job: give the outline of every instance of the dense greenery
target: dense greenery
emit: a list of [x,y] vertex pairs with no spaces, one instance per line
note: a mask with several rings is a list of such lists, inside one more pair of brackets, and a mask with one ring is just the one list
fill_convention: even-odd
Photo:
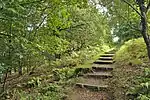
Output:
[[[132,38],[136,38],[140,36],[139,33],[140,33],[143,38],[147,48],[147,53],[150,60],[150,41],[149,37],[150,27],[149,19],[150,13],[149,8],[150,10],[150,4],[149,0],[114,0],[115,1],[109,0],[91,0],[93,1],[92,3],[98,6],[100,5],[101,6],[105,8],[107,10],[104,10],[105,14],[109,17],[110,23],[111,28],[112,26],[112,31],[115,30],[114,33],[114,37],[119,37],[119,42],[123,43],[123,42]],[[135,32],[136,31],[138,32]]]
[[126,64],[136,65],[140,64],[141,65],[143,63],[148,61],[147,55],[146,46],[144,42],[143,38],[139,38],[137,39],[133,39],[126,42],[125,43],[122,47],[121,45],[121,47],[116,54],[116,57],[115,57],[118,62]]
[[144,73],[144,75],[140,76],[137,77],[135,81],[137,83],[139,84],[137,84],[133,87],[130,87],[130,88],[127,93],[127,95],[129,95],[131,99],[136,100],[149,100],[150,98],[150,87],[149,89],[150,83],[150,77],[149,79],[150,73],[150,68],[145,68]]
[[[118,65],[116,65],[116,67],[115,72],[114,77],[115,75],[114,82],[119,85],[115,85],[114,87],[117,87],[114,93],[114,95],[116,98],[116,100],[120,100],[121,98],[125,98],[125,100],[149,100],[150,94],[149,90],[150,82],[150,77],[149,79],[150,71],[148,63],[147,65],[148,59],[146,48],[146,46],[142,37],[137,39],[132,39],[124,43],[121,47],[116,53],[115,59],[116,59]],[[120,97],[120,98],[118,97],[119,95]]]
[[[56,95],[61,88],[60,87],[56,93],[54,84],[50,84],[46,82],[47,84],[45,87],[44,83],[47,78],[53,79],[53,78],[49,76],[55,76],[51,73],[57,68],[61,68],[77,66],[77,65],[82,64],[87,60],[91,59],[96,55],[106,50],[111,46],[112,38],[110,34],[111,29],[109,27],[107,18],[101,13],[92,5],[89,4],[87,0],[30,0],[0,0],[0,43],[0,81],[1,83],[0,88],[1,96],[5,99],[14,98],[21,99],[25,99],[27,95],[32,99],[40,99],[44,100],[47,98],[51,97],[52,100],[56,100],[61,99],[62,96]],[[56,79],[57,81],[66,79],[65,77],[69,78],[74,76],[74,74],[70,76],[70,72],[66,75],[67,72],[55,71],[57,74],[52,82]],[[16,83],[9,84],[9,79],[10,81],[12,77],[18,76],[18,72],[20,77],[16,79]],[[52,90],[43,90],[47,92],[41,92],[41,88],[51,88],[51,86],[54,87],[54,91]],[[27,88],[27,90],[17,89],[10,91],[14,86],[17,87]],[[39,76],[34,77],[25,75],[33,75],[38,74]],[[28,95],[28,91],[30,94],[30,88],[34,94]],[[22,76],[25,81],[19,81]],[[57,85],[61,87],[64,85],[56,84],[57,89]],[[17,94],[20,96],[14,95],[12,94]],[[45,75],[44,79],[42,75]],[[23,83],[26,81],[28,83]],[[36,88],[35,90],[32,88]]]

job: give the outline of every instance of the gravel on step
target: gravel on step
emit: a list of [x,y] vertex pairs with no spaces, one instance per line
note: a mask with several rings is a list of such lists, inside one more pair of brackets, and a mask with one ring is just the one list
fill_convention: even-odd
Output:
[[108,83],[108,79],[104,79],[96,78],[87,78],[79,77],[77,81],[81,83],[91,84],[96,85],[107,85]]

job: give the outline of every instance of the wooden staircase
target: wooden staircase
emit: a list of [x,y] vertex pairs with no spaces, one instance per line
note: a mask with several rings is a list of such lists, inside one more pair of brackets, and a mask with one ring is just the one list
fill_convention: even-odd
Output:
[[100,56],[100,58],[99,58],[94,62],[93,63],[92,68],[92,72],[84,74],[82,77],[79,77],[78,82],[77,84],[76,82],[76,86],[80,88],[84,88],[92,90],[95,89],[93,90],[103,91],[108,89],[109,87],[109,81],[113,76],[112,77],[113,66],[112,66],[114,62],[113,57],[115,54],[112,52],[106,52],[106,53]]

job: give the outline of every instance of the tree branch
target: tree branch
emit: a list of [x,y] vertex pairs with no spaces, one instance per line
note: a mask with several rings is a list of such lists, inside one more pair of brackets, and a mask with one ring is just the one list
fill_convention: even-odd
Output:
[[79,27],[84,25],[86,25],[82,23],[77,25],[64,28],[62,28],[58,27],[57,30],[60,31],[66,30]]
[[7,21],[11,19],[0,17],[0,20],[6,20]]
[[0,31],[0,35],[4,36],[11,37],[11,35],[5,34],[1,32]]
[[[137,28],[132,26],[131,24],[132,23],[127,21],[127,23],[129,26],[131,28],[139,32],[141,31],[141,30]],[[126,18],[120,15],[120,18],[121,16],[124,20],[128,20]]]
[[13,34],[11,34],[11,35],[0,32],[1,37],[2,36],[11,37],[15,37],[13,36],[18,37],[17,35]]
[[127,25],[128,24],[130,28],[134,29],[136,31],[141,31],[141,30],[137,28],[132,26],[133,25],[129,25],[132,23],[127,20],[129,19],[127,19],[123,16],[118,13],[116,9],[114,10],[119,14],[117,15],[127,21]]
[[50,7],[48,6],[43,9],[41,14],[40,15],[41,17],[44,16],[42,20],[39,24],[35,29],[34,36],[36,36],[37,32],[37,30],[41,27],[45,20],[49,15],[48,13],[45,17],[44,14],[44,12]]
[[130,6],[136,13],[142,17],[143,17],[139,11],[131,5],[128,1],[124,0],[121,0]]
[[149,1],[149,2],[146,8],[146,12],[147,14],[150,8],[150,0]]
[[44,17],[37,27],[35,29],[34,36],[36,36],[38,30],[42,25],[47,17],[48,16],[44,16]]
[[[77,25],[64,28],[62,28],[58,27],[57,30],[59,31],[61,31],[65,30],[66,31],[70,29],[71,31],[71,29],[79,27],[84,25],[86,25],[82,23]],[[56,30],[53,30],[53,34],[51,34],[56,36],[57,37],[61,37],[57,34],[55,34]],[[72,32],[70,31],[69,31],[67,32]]]

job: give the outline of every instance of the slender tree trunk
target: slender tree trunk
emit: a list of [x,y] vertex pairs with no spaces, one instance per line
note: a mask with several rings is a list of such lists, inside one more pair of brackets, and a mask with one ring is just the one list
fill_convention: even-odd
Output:
[[17,71],[15,67],[14,70],[15,74]]
[[142,14],[141,19],[141,33],[143,37],[147,47],[147,49],[149,60],[150,62],[150,38],[148,34],[148,33],[147,29],[148,31],[147,20],[146,14],[147,10],[144,4],[144,0],[138,0],[138,4],[140,8],[141,16]]
[[8,76],[8,71],[7,69],[5,76],[4,77],[2,90],[1,92],[4,92],[5,90],[6,81]]
[[148,25],[146,13],[149,11],[150,7],[150,3],[149,1],[147,6],[146,8],[145,1],[146,0],[136,0],[137,3],[140,8],[140,12],[135,8],[133,8],[135,7],[131,5],[130,2],[129,2],[125,0],[122,0],[129,5],[134,11],[136,11],[137,14],[141,16],[141,30],[140,28],[141,32],[141,33],[143,37],[146,44],[147,50],[149,61],[150,63],[150,36],[148,34]]
[[19,75],[22,75],[22,67],[21,60],[19,60],[19,66],[18,71]]

